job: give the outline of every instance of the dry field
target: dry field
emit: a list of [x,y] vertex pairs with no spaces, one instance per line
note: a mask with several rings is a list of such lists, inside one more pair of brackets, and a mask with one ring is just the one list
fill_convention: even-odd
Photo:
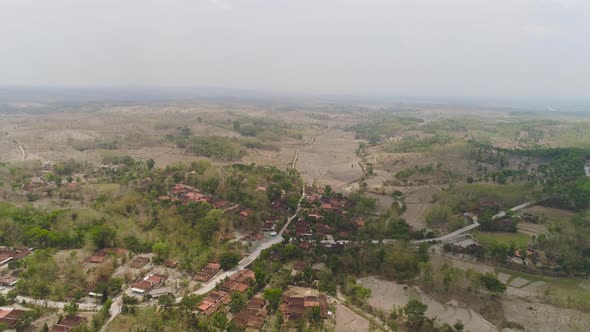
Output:
[[336,304],[336,318],[335,331],[342,332],[369,332],[370,324],[368,320],[362,317],[342,304]]
[[316,137],[314,144],[306,148],[300,152],[297,168],[301,173],[303,178],[307,183],[311,183],[315,182],[321,185],[330,185],[336,191],[343,191],[348,184],[362,176],[362,171],[358,164],[360,161],[355,152],[358,146],[358,142],[354,138],[352,133],[336,129],[325,131]]
[[394,306],[397,308],[405,306],[410,299],[415,298],[411,293],[416,293],[419,300],[428,305],[426,316],[436,318],[439,323],[446,323],[453,325],[457,320],[461,320],[465,325],[465,331],[497,331],[497,329],[477,312],[455,301],[444,304],[437,301],[422,292],[416,287],[407,290],[403,285],[398,284],[392,281],[387,281],[375,278],[366,278],[358,281],[364,286],[371,289],[371,297],[368,301],[373,307],[389,312]]

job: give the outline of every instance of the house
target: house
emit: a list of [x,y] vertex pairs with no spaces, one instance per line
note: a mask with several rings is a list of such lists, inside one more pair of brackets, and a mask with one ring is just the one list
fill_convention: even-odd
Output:
[[72,330],[86,321],[86,318],[79,316],[74,316],[68,315],[55,324],[50,331],[51,332],[66,332]]
[[295,225],[295,231],[297,236],[313,236],[310,226],[308,222],[304,220],[298,220],[296,224]]
[[206,282],[208,281],[216,274],[220,271],[220,264],[216,263],[209,263],[204,267],[202,268],[200,272],[199,272],[194,276],[194,280],[202,282]]
[[146,257],[138,256],[139,257],[134,258],[132,262],[130,264],[131,267],[137,269],[145,267],[149,262],[150,264],[150,258]]
[[206,315],[210,315],[217,311],[221,305],[230,303],[231,299],[228,293],[223,291],[212,291],[201,303],[197,308]]
[[365,222],[364,218],[359,218],[356,220],[356,224],[358,228],[361,228],[365,226]]
[[176,268],[178,264],[178,262],[176,261],[169,260],[165,260],[164,263],[165,266],[169,268]]
[[19,279],[13,276],[10,276],[6,277],[0,278],[0,286],[11,287],[13,287],[17,283]]
[[108,255],[104,252],[100,251],[92,254],[93,255],[89,258],[89,262],[92,263],[98,264],[103,262],[107,256]]
[[20,321],[21,317],[26,311],[21,310],[10,307],[0,307],[0,324],[4,324],[5,330],[15,329],[18,325]]
[[224,283],[219,287],[226,292],[232,292],[236,291],[242,293],[248,290],[250,286],[250,282],[252,282],[256,280],[254,272],[248,269],[244,269],[244,270],[237,272],[231,276],[230,276],[229,280]]
[[168,277],[163,275],[157,274],[152,274],[142,278],[144,279],[131,285],[131,291],[140,294],[144,294],[148,292],[155,287],[163,283]]
[[32,253],[32,249],[25,248],[15,249],[9,248],[3,247],[5,248],[0,249],[0,266],[13,260],[16,261],[22,259],[26,257]]
[[275,223],[266,221],[268,222],[266,222],[264,223],[261,229],[262,232],[271,232],[276,231],[277,226]]
[[240,215],[242,217],[246,218],[254,211],[251,209],[246,209],[242,211],[241,210]]
[[323,203],[322,205],[321,203],[321,208],[327,210],[332,210],[332,204],[328,203]]
[[266,302],[263,298],[255,296],[250,299],[247,304],[245,310],[234,315],[233,320],[235,324],[244,328],[248,328],[260,330],[264,324],[268,312],[264,309]]
[[318,294],[320,295],[293,296],[283,295],[282,302],[284,302],[280,305],[279,310],[281,312],[284,322],[295,321],[302,318],[307,310],[316,307],[320,307],[320,316],[325,319],[328,315],[328,306],[326,294]]
[[303,271],[307,266],[308,265],[304,262],[306,261],[298,261],[294,264],[293,269],[294,270],[299,271]]
[[312,244],[311,242],[303,241],[299,243],[298,247],[304,251],[305,252],[309,252],[312,246]]

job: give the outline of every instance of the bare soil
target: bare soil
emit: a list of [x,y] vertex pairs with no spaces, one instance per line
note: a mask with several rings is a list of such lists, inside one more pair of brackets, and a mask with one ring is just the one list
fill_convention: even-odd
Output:
[[349,309],[345,306],[341,304],[336,304],[336,318],[335,331],[342,332],[368,332],[370,325],[368,320],[360,316],[353,311]]
[[316,137],[315,143],[309,147],[300,152],[297,168],[301,173],[304,180],[308,183],[316,183],[322,185],[330,185],[336,191],[343,191],[348,184],[356,180],[362,176],[362,171],[359,165],[360,159],[357,157],[355,152],[358,146],[358,142],[354,138],[352,133],[336,129],[327,131]]

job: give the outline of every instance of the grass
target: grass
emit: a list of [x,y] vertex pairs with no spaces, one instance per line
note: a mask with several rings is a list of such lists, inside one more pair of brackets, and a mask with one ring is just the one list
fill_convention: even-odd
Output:
[[527,247],[532,238],[528,235],[516,232],[515,233],[499,232],[491,232],[475,231],[473,234],[476,238],[483,242],[487,244],[496,243],[509,246],[513,244],[515,248]]

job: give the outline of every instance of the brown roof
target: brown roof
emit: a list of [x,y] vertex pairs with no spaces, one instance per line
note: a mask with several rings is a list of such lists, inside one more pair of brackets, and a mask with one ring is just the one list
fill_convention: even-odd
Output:
[[307,263],[306,265],[305,261],[299,261],[295,263],[293,267],[294,270],[302,271],[303,270],[307,267]]
[[148,264],[150,262],[150,258],[146,257],[140,257],[142,256],[134,258],[130,265],[131,267],[136,268],[141,268]]
[[60,321],[60,322],[55,324],[50,331],[53,332],[65,332],[70,330],[86,321],[86,318],[78,316],[67,316]]
[[153,286],[153,285],[150,281],[144,280],[141,281],[133,284],[132,283],[132,287],[135,288],[140,289],[145,291],[150,290]]
[[96,252],[90,257],[89,261],[92,263],[101,263],[106,257],[106,253],[102,252]]

